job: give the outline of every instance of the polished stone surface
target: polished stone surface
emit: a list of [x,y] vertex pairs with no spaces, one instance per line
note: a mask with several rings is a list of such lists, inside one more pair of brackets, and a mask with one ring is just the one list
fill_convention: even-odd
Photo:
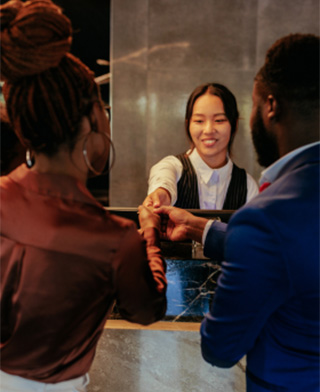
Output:
[[[163,253],[170,254],[172,258],[166,258],[168,287],[167,294],[168,303],[167,312],[162,322],[145,327],[123,321],[116,308],[107,324],[97,348],[97,353],[90,374],[91,381],[88,392],[150,392],[204,392],[208,391],[225,392],[245,392],[245,359],[241,360],[238,364],[230,369],[220,369],[212,366],[204,361],[201,355],[200,344],[200,323],[204,316],[209,310],[213,299],[220,270],[219,265],[203,256],[201,244],[183,243],[174,244],[170,243],[162,243]],[[188,256],[185,260],[182,256]]]
[[168,305],[165,319],[174,321],[201,321],[210,308],[213,299],[220,270],[219,266],[209,260],[167,260],[167,274],[168,286],[167,293]]
[[202,359],[200,349],[200,337],[199,332],[180,331],[164,331],[105,329],[99,342],[96,356],[89,374],[91,379],[88,392],[210,392],[245,392],[245,384],[244,362],[239,363],[231,369],[221,369],[213,367]]
[[[202,320],[205,314],[209,311],[214,295],[220,271],[220,267],[215,263],[209,260],[188,260],[166,259],[167,265],[167,272],[166,274],[168,283],[167,292],[167,312],[163,320],[175,322],[198,322]],[[122,319],[115,306],[113,314],[111,316],[112,319]]]
[[117,162],[111,173],[110,186],[110,206],[137,207],[146,197],[148,175],[151,166],[165,155],[182,153],[188,146],[184,129],[184,115],[187,97],[198,84],[215,81],[227,85],[237,98],[240,113],[239,130],[235,140],[233,156],[236,163],[258,179],[261,169],[257,163],[250,136],[249,121],[251,109],[251,95],[254,76],[263,63],[266,50],[277,39],[292,32],[298,32],[319,34],[319,0],[203,0],[199,2],[192,0],[124,0],[111,2],[111,74],[112,133],[117,153]]
[[[201,355],[200,344],[200,322],[211,306],[220,272],[220,266],[215,262],[206,258],[200,244],[189,242],[174,243],[165,241],[161,243],[161,248],[167,264],[167,279],[168,283],[167,294],[168,305],[166,314],[162,322],[145,327],[123,321],[116,307],[107,324],[97,348],[97,354],[90,372],[91,382],[88,392],[120,392],[124,391],[133,392],[204,392],[208,391],[227,392],[245,392],[245,359],[241,360],[237,365],[230,369],[220,369],[212,366],[204,361]],[[209,214],[219,217],[224,221],[229,221],[232,212],[211,211],[196,211],[202,215]],[[131,219],[136,220],[136,209],[126,209],[112,212]]]
[[[185,321],[190,322],[201,321],[205,314],[209,311],[214,295],[220,271],[220,267],[217,262],[206,258],[203,253],[203,248],[201,244],[190,241],[181,242],[161,241],[161,252],[166,261],[167,267],[166,275],[168,284],[167,289],[167,311],[164,320],[169,320],[175,322]],[[235,211],[230,210],[187,210],[194,214],[209,219],[218,219],[227,223]],[[109,207],[105,208],[112,213],[134,221],[139,224],[138,220],[137,209],[133,208],[121,208],[117,209]],[[122,319],[115,306],[111,319]]]

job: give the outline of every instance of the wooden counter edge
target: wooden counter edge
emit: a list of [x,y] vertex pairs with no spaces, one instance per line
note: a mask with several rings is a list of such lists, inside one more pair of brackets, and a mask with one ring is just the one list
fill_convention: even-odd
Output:
[[199,332],[200,328],[200,322],[183,322],[161,321],[157,322],[147,326],[144,326],[139,324],[131,323],[127,321],[123,320],[108,320],[105,325],[104,329],[122,329],[145,330],[154,330],[177,331],[192,331]]

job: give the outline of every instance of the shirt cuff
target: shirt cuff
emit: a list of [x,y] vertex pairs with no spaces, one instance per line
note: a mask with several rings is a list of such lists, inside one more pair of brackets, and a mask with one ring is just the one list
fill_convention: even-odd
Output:
[[205,243],[205,239],[206,241],[207,234],[211,226],[214,221],[215,220],[209,219],[211,220],[207,220],[209,221],[207,222],[202,235],[202,245],[206,244]]

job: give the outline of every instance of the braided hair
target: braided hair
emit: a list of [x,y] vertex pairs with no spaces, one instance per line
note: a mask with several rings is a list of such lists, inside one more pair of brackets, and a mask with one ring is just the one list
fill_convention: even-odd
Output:
[[0,7],[1,39],[1,80],[5,82],[3,88],[9,119],[14,130],[23,145],[27,148],[50,155],[56,153],[62,144],[68,145],[71,151],[77,138],[82,117],[90,113],[94,100],[100,97],[99,89],[94,80],[94,73],[78,59],[69,52],[72,40],[72,28],[70,20],[62,14],[61,9],[49,0],[32,0],[24,2],[17,0],[11,0]]

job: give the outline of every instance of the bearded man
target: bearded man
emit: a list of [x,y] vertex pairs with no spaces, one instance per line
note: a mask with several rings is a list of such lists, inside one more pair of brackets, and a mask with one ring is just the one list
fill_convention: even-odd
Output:
[[232,367],[246,354],[247,362],[246,376],[248,392],[284,391],[293,392],[319,392],[319,200],[319,36],[296,34],[279,39],[267,52],[265,63],[256,76],[252,95],[253,103],[250,123],[253,141],[260,164],[267,168],[262,172],[261,183],[262,192],[234,214],[228,224],[196,217],[185,211],[170,207],[162,207],[157,210],[167,221],[166,236],[172,240],[193,239],[203,243],[205,255],[215,260],[225,260],[222,264],[222,271],[210,313],[205,316],[201,326],[201,348],[204,359],[213,365],[221,367]]

